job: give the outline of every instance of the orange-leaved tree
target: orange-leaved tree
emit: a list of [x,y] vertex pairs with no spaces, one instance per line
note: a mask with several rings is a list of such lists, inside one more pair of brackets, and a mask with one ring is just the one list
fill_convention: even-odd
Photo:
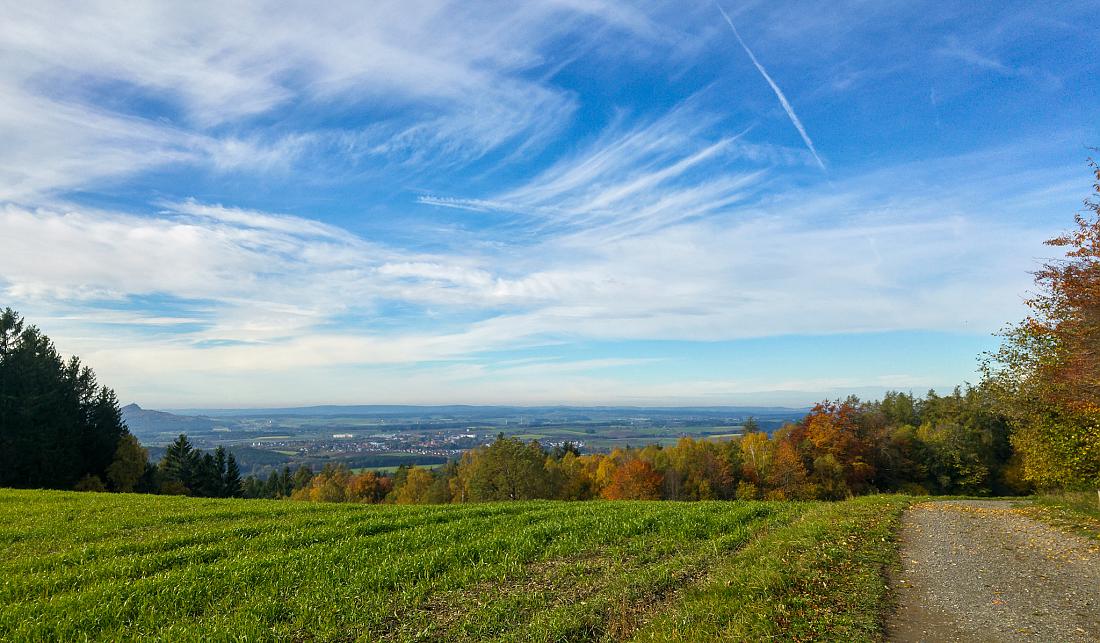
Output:
[[655,500],[660,499],[660,491],[663,478],[648,462],[638,459],[632,459],[615,469],[609,485],[603,489],[602,495],[605,499],[614,500]]
[[855,492],[863,492],[876,472],[870,461],[871,446],[859,421],[858,401],[848,400],[843,402],[823,402],[816,405],[802,422],[805,438],[815,460],[830,465],[815,473],[822,483],[832,482],[832,467],[839,466],[839,471],[848,490]]

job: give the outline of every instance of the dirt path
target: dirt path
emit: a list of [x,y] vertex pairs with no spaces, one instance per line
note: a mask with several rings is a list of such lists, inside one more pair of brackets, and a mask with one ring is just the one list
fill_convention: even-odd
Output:
[[1100,641],[1100,543],[1058,531],[1023,515],[1009,501],[938,501],[918,504],[906,513],[902,530],[901,570],[892,581],[899,606],[888,627],[890,641]]

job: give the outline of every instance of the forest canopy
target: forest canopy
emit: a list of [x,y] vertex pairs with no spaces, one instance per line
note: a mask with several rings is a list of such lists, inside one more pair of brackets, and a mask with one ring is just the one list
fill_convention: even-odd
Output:
[[863,402],[855,398],[818,404],[806,417],[773,433],[749,432],[738,438],[713,440],[682,438],[674,445],[616,449],[608,453],[582,454],[569,444],[550,449],[501,434],[493,443],[467,451],[461,458],[438,468],[402,467],[389,479],[371,472],[355,473],[335,464],[314,475],[273,474],[266,484],[251,478],[244,482],[244,495],[320,501],[411,504],[452,503],[544,499],[575,500],[599,499],[616,500],[841,499],[865,493],[890,492],[979,495],[1024,493],[1029,489],[1012,454],[1007,423],[994,409],[994,401],[985,388],[965,388],[943,397],[931,392],[923,398],[892,391],[880,401]]

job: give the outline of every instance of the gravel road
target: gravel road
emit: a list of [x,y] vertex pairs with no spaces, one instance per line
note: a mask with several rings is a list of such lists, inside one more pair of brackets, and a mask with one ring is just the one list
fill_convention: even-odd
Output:
[[939,501],[917,504],[906,513],[902,530],[901,570],[892,580],[899,607],[888,625],[890,641],[1100,641],[1100,543],[1056,530],[1022,514],[1008,501]]

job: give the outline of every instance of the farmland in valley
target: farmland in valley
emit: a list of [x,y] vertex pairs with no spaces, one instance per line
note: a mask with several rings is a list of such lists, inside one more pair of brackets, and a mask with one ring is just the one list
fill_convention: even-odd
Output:
[[908,498],[897,496],[868,497],[838,503],[756,502],[533,502],[437,506],[372,506],[60,492],[0,490],[0,577],[0,640],[260,639],[337,640],[437,640],[746,639],[773,635],[873,639],[880,631],[884,591],[883,571],[895,557],[892,534]]
[[701,407],[697,408],[406,406],[325,406],[304,408],[182,411],[178,414],[144,409],[133,403],[122,408],[123,418],[156,462],[163,456],[164,448],[184,432],[196,447],[209,450],[221,445],[234,453],[243,473],[266,478],[273,470],[304,465],[317,471],[327,464],[340,464],[357,469],[406,465],[437,466],[471,448],[487,444],[500,433],[527,441],[536,440],[548,447],[570,443],[587,453],[607,452],[617,448],[655,444],[669,445],[686,436],[698,439],[728,439],[741,433],[745,421],[752,416],[759,429],[770,433],[786,423],[801,418],[807,410],[772,407]]

